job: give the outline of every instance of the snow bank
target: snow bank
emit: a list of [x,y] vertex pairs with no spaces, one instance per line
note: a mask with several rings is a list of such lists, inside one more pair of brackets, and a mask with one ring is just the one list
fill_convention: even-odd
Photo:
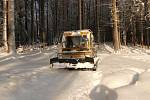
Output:
[[102,80],[102,84],[107,86],[108,87],[114,89],[112,88],[117,88],[129,85],[135,83],[138,79],[138,73],[134,71],[130,70],[125,69],[127,70],[122,70],[118,72],[117,72],[104,76]]
[[143,74],[141,73],[145,72],[145,69],[138,68],[130,67],[131,68],[127,68],[125,69],[129,69],[129,70],[137,72],[139,74]]
[[10,55],[8,53],[4,53],[0,52],[0,58]]
[[109,45],[105,44],[104,43],[104,47],[107,48],[105,49],[112,53],[114,52],[114,48],[113,50],[112,45],[111,47],[109,43]]
[[144,73],[140,75],[139,79],[135,85],[133,85],[122,88],[117,89],[116,91],[118,95],[118,100],[149,100],[150,98],[150,78],[149,80],[150,76],[150,73],[148,72],[144,72]]
[[105,43],[104,46],[105,50],[109,51],[111,53],[115,54],[128,55],[149,55],[150,53],[150,49],[145,48],[141,48],[141,46],[136,45],[138,46],[122,46],[121,44],[121,49],[119,51],[115,52],[113,46],[113,44],[108,42],[109,43]]
[[133,59],[145,62],[150,62],[150,58],[149,60],[150,56],[150,55],[138,55],[134,56],[129,56],[127,57],[126,55],[127,59],[128,57],[131,59]]
[[[146,54],[144,50],[139,48],[129,47],[123,47],[119,55],[109,54],[114,52],[113,48],[111,44],[105,44],[105,47],[99,49],[98,55],[102,60],[99,64],[97,71],[79,71],[57,70],[49,70],[49,58],[54,57],[56,52],[57,46],[51,46],[48,51],[44,50],[41,52],[37,51],[13,56],[0,57],[0,73],[1,71],[0,78],[0,100],[24,100],[24,98],[28,100],[87,100],[150,100],[150,69],[149,65],[150,65],[149,61],[150,55]],[[0,54],[0,56],[5,56],[5,54]]]

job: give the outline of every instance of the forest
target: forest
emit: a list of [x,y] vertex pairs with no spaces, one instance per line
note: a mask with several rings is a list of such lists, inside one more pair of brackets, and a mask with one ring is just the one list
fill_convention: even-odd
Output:
[[150,30],[149,32],[150,26],[150,0],[1,0],[0,3],[0,44],[8,49],[8,52],[20,46],[31,45],[40,44],[38,43],[43,43],[47,45],[52,45],[57,43],[60,41],[61,35],[64,31],[76,30],[85,29],[91,29],[94,35],[96,43],[100,43],[113,42],[114,44],[114,49],[119,49],[121,45],[140,45],[143,47],[149,47],[150,43]]
[[0,100],[150,100],[150,0],[0,0]]

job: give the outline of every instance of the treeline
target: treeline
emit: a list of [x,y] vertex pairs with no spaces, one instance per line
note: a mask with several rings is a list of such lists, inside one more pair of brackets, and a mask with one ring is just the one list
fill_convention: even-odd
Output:
[[[16,4],[15,9],[15,15],[16,37],[16,41],[21,43],[22,44],[27,43],[31,44],[35,42],[45,42],[49,44],[52,44],[59,40],[60,34],[64,31],[72,30],[76,30],[80,29],[80,22],[82,25],[82,29],[91,29],[94,33],[96,40],[97,41],[101,42],[108,41],[106,40],[112,41],[112,35],[111,17],[110,0],[103,0],[101,3],[100,0],[81,0],[81,10],[79,7],[80,0],[16,0],[15,3]],[[81,17],[82,21],[81,23],[80,16],[80,9],[81,11]],[[99,35],[96,34],[99,33]]]
[[120,29],[119,29],[121,34],[121,38],[123,43],[126,44],[132,43],[133,45],[140,44],[143,46],[145,45],[149,46],[150,44],[149,40],[150,40],[150,9],[150,0],[126,0],[123,2],[120,1],[118,5],[119,5],[118,10],[119,8],[120,24]]
[[[94,0],[14,0],[14,13],[15,39],[16,47],[20,45],[33,45],[36,43],[45,43],[49,45],[55,44],[60,38],[63,31],[75,30],[82,29],[91,29],[94,33],[96,43],[113,42],[117,39],[118,44],[124,44],[126,45],[131,44],[135,45],[137,44],[146,45],[150,46],[150,30],[149,32],[150,26],[150,0]],[[0,28],[9,23],[3,23],[9,21],[4,20],[5,10],[4,1],[9,2],[9,0],[0,1],[0,24]],[[8,41],[8,39],[3,39],[3,41]],[[3,36],[4,38],[4,33],[8,33],[3,31]],[[8,11],[12,9],[7,9]]]

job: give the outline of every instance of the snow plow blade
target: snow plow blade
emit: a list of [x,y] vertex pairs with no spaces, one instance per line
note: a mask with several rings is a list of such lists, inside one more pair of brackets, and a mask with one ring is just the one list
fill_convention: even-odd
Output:
[[57,58],[54,58],[50,59],[50,63],[52,68],[60,68],[65,69],[63,68],[72,69],[89,69],[96,70],[99,59],[97,58],[93,58],[87,57],[84,59],[60,59],[56,57]]

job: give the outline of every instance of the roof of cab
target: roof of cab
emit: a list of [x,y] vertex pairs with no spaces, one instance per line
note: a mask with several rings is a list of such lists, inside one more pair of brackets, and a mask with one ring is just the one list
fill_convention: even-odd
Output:
[[66,31],[63,33],[67,33],[80,32],[93,32],[89,29],[84,29],[82,30],[76,30],[70,31]]

